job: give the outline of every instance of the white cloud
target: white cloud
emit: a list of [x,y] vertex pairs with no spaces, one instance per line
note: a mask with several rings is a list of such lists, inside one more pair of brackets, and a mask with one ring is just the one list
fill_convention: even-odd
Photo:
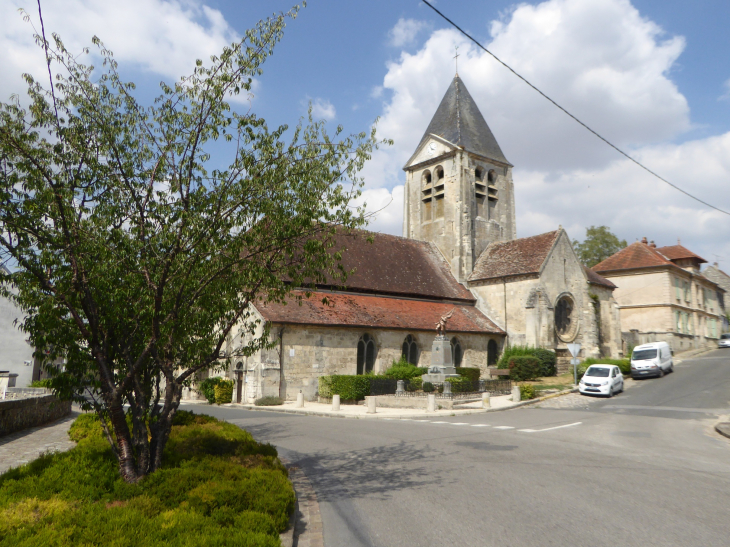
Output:
[[330,121],[336,119],[336,110],[334,105],[329,100],[321,98],[316,98],[311,101],[312,109],[312,115],[315,120],[322,119]]
[[725,91],[718,99],[721,100],[730,100],[730,79],[729,79],[724,82],[723,87]]
[[[211,55],[220,53],[225,46],[238,39],[236,32],[228,25],[220,11],[208,7],[199,0],[126,0],[122,2],[102,2],[90,0],[55,0],[42,2],[46,35],[49,39],[52,32],[58,33],[71,53],[80,53],[83,47],[92,46],[91,37],[96,34],[112,52],[122,67],[129,65],[173,79],[192,73],[197,57],[207,62]],[[44,78],[45,66],[42,51],[33,41],[33,28],[23,21],[17,10],[24,7],[39,33],[40,27],[36,2],[29,0],[12,0],[0,3],[0,48],[4,52],[0,59],[0,72],[5,76],[0,81],[0,100],[6,100],[11,93],[24,94],[25,86],[20,77],[21,72],[28,72],[39,78]]]
[[402,216],[404,196],[404,187],[400,185],[390,190],[384,188],[370,189],[365,189],[359,199],[353,201],[352,206],[360,206],[366,203],[366,210],[368,214],[372,215],[369,222],[368,229],[373,231],[398,235],[402,235]]
[[414,43],[415,39],[419,32],[428,26],[427,22],[411,19],[400,18],[394,27],[388,33],[388,44],[395,47],[401,47],[410,45]]
[[[459,73],[514,167],[518,235],[522,237],[551,230],[562,224],[573,238],[583,239],[586,226],[605,224],[628,242],[646,236],[661,245],[674,244],[679,236],[682,242],[711,261],[713,253],[726,256],[730,265],[730,218],[696,203],[617,154],[453,30],[435,30],[420,50],[414,53],[402,52],[398,60],[390,64],[382,85],[390,93],[378,129],[380,137],[394,138],[395,146],[375,153],[365,170],[366,186],[374,192],[380,187],[392,188],[403,183],[402,166],[413,152],[453,76],[453,45],[459,45]],[[730,210],[730,198],[725,190],[730,176],[730,134],[680,144],[664,145],[690,128],[689,105],[668,75],[685,45],[683,37],[667,37],[659,26],[641,16],[628,0],[549,0],[537,5],[521,4],[490,26],[493,41],[486,47],[570,111],[663,176],[718,207]]]

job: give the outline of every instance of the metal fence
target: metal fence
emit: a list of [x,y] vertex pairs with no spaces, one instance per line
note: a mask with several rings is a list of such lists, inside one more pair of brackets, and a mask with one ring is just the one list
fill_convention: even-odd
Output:
[[480,397],[482,393],[487,392],[493,395],[511,394],[512,384],[511,380],[481,380],[470,382],[461,379],[453,385],[445,386],[448,382],[432,384],[435,390],[429,392],[423,391],[420,378],[414,382],[410,380],[403,380],[403,391],[398,390],[398,380],[385,378],[371,378],[370,395],[393,395],[405,397],[425,397],[431,393],[438,398],[447,399],[466,399]]

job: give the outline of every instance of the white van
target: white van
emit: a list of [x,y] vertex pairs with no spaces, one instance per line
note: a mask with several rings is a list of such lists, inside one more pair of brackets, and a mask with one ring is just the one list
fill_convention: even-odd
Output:
[[636,346],[633,350],[631,357],[631,374],[634,379],[642,377],[661,377],[668,372],[673,372],[673,361],[671,349],[666,342],[655,342]]

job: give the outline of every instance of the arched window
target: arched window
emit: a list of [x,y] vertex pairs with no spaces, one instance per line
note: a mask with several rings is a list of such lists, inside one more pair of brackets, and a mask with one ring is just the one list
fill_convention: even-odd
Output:
[[422,182],[424,186],[431,184],[432,180],[431,172],[428,170],[424,170],[423,174],[422,175]]
[[459,367],[461,366],[463,354],[461,345],[459,341],[456,337],[453,337],[450,342],[451,344],[452,359],[452,363],[454,367]]
[[488,183],[491,185],[495,183],[496,181],[496,174],[494,170],[493,169],[488,172]]
[[498,345],[496,341],[491,338],[488,343],[487,350],[487,362],[488,366],[493,366],[497,364],[498,358]]
[[374,339],[368,334],[363,334],[358,342],[357,351],[357,375],[366,374],[373,371],[376,355],[376,348]]
[[444,177],[444,170],[442,166],[437,166],[435,172],[437,181],[441,181]]
[[410,363],[417,366],[418,360],[418,347],[415,338],[409,334],[405,339],[403,343],[402,350],[402,357],[406,359]]
[[432,176],[430,170],[424,170],[422,177],[422,221],[428,221],[432,220],[432,203],[433,195]]
[[482,181],[483,179],[484,173],[481,167],[477,167],[475,170],[475,177],[477,181]]

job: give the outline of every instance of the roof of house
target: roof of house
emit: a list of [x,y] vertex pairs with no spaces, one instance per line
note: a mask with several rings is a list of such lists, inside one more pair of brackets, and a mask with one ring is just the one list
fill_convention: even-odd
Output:
[[635,242],[596,265],[591,269],[595,272],[601,272],[622,270],[674,266],[676,265],[656,249],[655,249],[644,243],[640,242]]
[[522,238],[504,242],[492,243],[485,249],[479,257],[470,276],[468,281],[474,281],[518,275],[534,274],[538,273],[559,235],[561,230],[554,231],[526,238]]
[[[434,331],[440,317],[454,310],[452,316],[447,323],[446,332],[505,334],[502,330],[473,305],[464,305],[449,303],[374,296],[373,295],[324,292],[313,292],[310,298],[306,298],[304,292],[296,290],[286,304],[271,303],[255,305],[265,320],[275,323],[316,325],[331,327],[350,327]],[[322,303],[325,297],[329,304]],[[297,297],[301,297],[301,301],[297,302]]]
[[[341,265],[348,271],[355,270],[345,283],[347,291],[448,300],[462,300],[470,303],[475,301],[471,292],[458,282],[453,275],[449,266],[435,244],[386,234],[354,230],[351,234],[339,233],[335,236],[335,244],[333,250],[343,250]],[[324,286],[335,287],[335,282]],[[368,238],[372,238],[373,242],[368,242]]]
[[[425,142],[429,140],[431,134],[437,135],[456,145],[461,146],[466,150],[493,160],[511,165],[505,157],[494,136],[477,106],[460,77],[456,75],[452,81],[428,126],[416,150],[417,152]],[[408,163],[412,161],[412,156]]]
[[708,262],[703,258],[690,251],[680,244],[677,245],[660,247],[660,248],[655,249],[671,261],[675,260],[691,258],[703,263]]
[[583,265],[583,268],[587,276],[589,283],[600,285],[613,289],[618,287],[613,283],[607,279]]

